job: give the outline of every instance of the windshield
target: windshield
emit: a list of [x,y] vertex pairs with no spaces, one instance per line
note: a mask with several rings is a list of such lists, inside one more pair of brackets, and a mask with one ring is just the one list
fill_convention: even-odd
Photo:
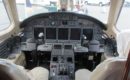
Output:
[[8,28],[10,24],[10,20],[7,13],[6,9],[4,5],[4,2],[1,0],[0,1],[0,31],[4,30]]
[[120,14],[117,22],[116,27],[119,31],[123,31],[130,30],[130,21],[129,23],[130,15],[130,0],[125,0]]
[[76,12],[76,13],[88,15],[98,19],[99,20],[105,23],[107,22],[109,11],[110,4],[110,0],[16,0],[17,6],[19,17],[20,20],[23,20],[30,16],[41,13],[52,12],[63,11]]

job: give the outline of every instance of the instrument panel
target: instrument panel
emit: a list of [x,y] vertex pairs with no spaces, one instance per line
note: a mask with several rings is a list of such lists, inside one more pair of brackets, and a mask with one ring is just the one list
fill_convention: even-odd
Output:
[[24,23],[21,24],[21,28],[24,28],[23,32],[24,32],[26,38],[34,37],[35,39],[39,39],[39,34],[42,33],[44,34],[44,40],[47,42],[80,42],[82,38],[83,35],[85,35],[88,41],[89,40],[101,38],[101,36],[98,36],[102,34],[105,29],[106,31],[106,29],[105,25],[96,19],[86,15],[76,14],[78,13],[64,12],[53,12],[51,13],[45,13],[36,15],[29,18],[22,22]]
[[[73,80],[74,78],[75,70],[77,70],[84,67],[90,70],[93,70],[101,61],[102,54],[107,51],[105,49],[109,51],[113,51],[113,53],[116,49],[114,45],[114,40],[113,40],[106,35],[107,36],[103,36],[105,35],[104,31],[107,29],[105,25],[101,22],[98,20],[87,15],[80,14],[71,12],[53,12],[51,13],[44,13],[33,16],[25,20],[21,23],[20,27],[23,28],[23,34],[22,39],[23,37],[25,38],[21,40],[21,49],[24,53],[27,60],[26,59],[27,67],[31,67],[28,65],[33,64],[35,67],[38,63],[38,67],[40,65],[46,67],[50,70],[50,75],[49,79],[52,80],[64,79],[65,80]],[[31,62],[34,61],[33,63]]]

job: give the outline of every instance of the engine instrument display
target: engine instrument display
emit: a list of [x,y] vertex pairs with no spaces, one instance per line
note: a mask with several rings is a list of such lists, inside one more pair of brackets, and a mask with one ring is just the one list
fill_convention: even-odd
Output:
[[46,28],[46,39],[56,39],[56,28]]

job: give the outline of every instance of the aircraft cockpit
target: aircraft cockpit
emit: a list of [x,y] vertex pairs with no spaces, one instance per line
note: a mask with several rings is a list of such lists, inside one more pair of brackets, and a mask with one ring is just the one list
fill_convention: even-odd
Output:
[[25,54],[26,62],[26,68],[33,68],[37,66],[37,65],[42,66],[46,68],[50,71],[50,79],[55,80],[56,79],[62,78],[66,80],[73,80],[75,75],[74,76],[75,71],[79,69],[84,68],[88,69],[92,71],[101,61],[101,59],[104,54],[104,52],[109,53],[113,53],[110,55],[116,56],[114,54],[116,50],[116,42],[114,39],[108,38],[110,37],[106,35],[104,31],[107,29],[105,25],[101,22],[96,19],[89,16],[71,12],[54,12],[50,13],[45,13],[36,15],[29,18],[23,21],[20,26],[23,29],[21,33],[22,36],[20,36],[21,40],[21,51]]
[[[118,30],[114,27],[118,19],[120,11],[123,6],[123,2],[128,8],[129,3],[122,0],[118,1],[114,0],[59,0],[16,0],[12,1],[8,0],[0,0],[0,7],[4,4],[8,14],[11,27],[6,31],[2,31],[7,28],[1,28],[0,37],[0,75],[8,75],[9,80],[117,80],[121,80],[123,73],[121,69],[124,68],[126,61],[126,56],[128,56],[128,48],[129,44],[127,42],[127,38],[130,33],[125,32],[117,34]],[[0,77],[0,79],[4,80],[8,80],[5,76]],[[4,22],[4,19],[7,19],[2,17],[3,23],[8,23],[7,20]],[[125,33],[128,36],[124,36]],[[6,16],[4,13],[2,15]]]

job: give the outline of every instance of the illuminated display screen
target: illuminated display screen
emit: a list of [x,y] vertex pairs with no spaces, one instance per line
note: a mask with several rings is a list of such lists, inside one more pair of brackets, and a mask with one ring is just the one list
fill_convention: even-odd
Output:
[[56,39],[56,28],[46,28],[46,39]]
[[71,28],[71,32],[70,39],[73,40],[80,40],[81,30],[82,29],[76,28],[72,29]]
[[69,32],[67,28],[59,28],[58,33],[58,39],[61,40],[68,40],[68,34]]
[[83,36],[84,34],[87,38],[87,40],[92,40],[93,33],[93,29],[83,29]]
[[39,35],[40,33],[44,33],[44,28],[34,28],[34,35],[35,39],[39,39]]

